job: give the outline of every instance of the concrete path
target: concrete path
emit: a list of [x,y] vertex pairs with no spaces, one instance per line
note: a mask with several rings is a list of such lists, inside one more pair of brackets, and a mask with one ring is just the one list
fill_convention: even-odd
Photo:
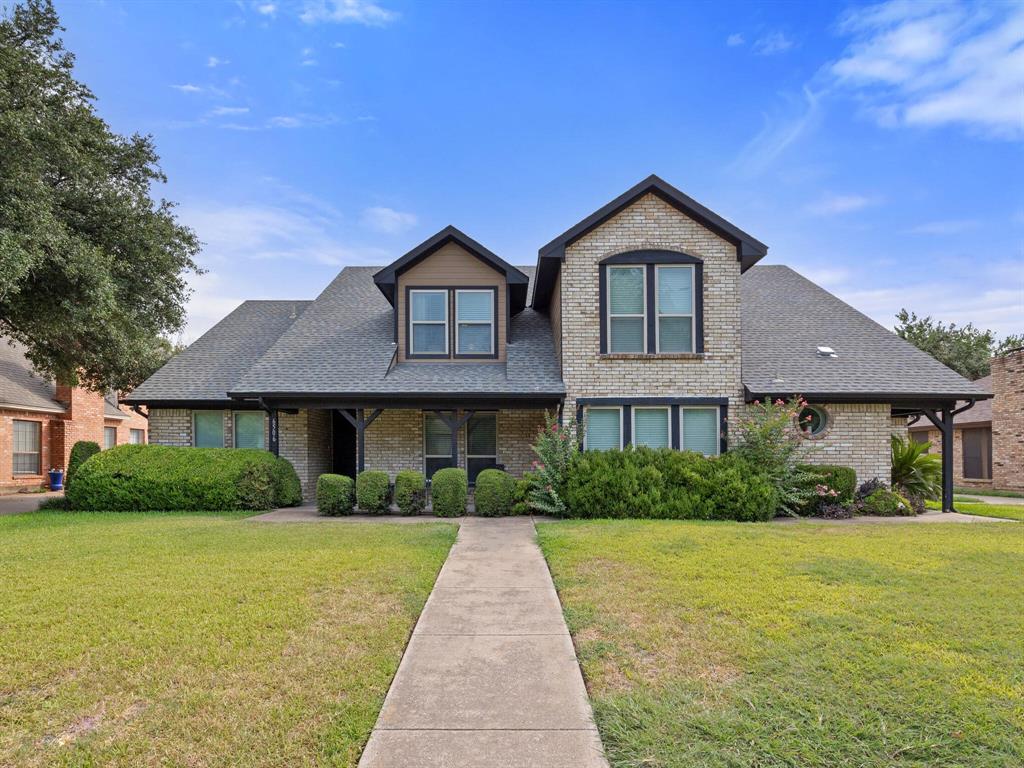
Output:
[[52,497],[61,496],[63,492],[45,492],[41,493],[17,493],[0,495],[0,515],[16,514],[36,511],[43,500]]
[[984,503],[996,505],[1012,505],[1010,506],[1024,505],[1024,498],[996,496],[991,496],[983,494],[966,493],[964,494],[956,494],[966,497],[978,499]]
[[578,663],[548,569],[535,540],[535,528],[530,518],[464,518],[458,536],[418,622],[359,765],[368,768],[607,768]]

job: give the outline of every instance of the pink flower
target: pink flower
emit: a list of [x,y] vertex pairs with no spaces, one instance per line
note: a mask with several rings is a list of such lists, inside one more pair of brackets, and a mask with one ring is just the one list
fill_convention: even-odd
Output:
[[558,425],[556,424],[552,424],[551,427],[551,432],[553,433],[557,433],[558,431]]
[[777,406],[781,406],[784,405],[784,401],[780,398],[775,401],[775,405]]
[[756,405],[760,405],[759,399],[752,402],[754,403],[752,404]]

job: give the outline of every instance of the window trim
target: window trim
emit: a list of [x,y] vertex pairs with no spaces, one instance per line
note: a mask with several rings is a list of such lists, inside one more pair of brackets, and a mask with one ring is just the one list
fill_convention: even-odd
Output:
[[674,428],[672,410],[671,406],[667,405],[637,405],[631,407],[631,444],[637,447],[636,438],[637,433],[636,428],[636,415],[638,411],[649,410],[666,411],[668,431],[667,437],[669,441],[665,448],[671,448],[677,442],[673,439]]
[[[608,404],[606,405],[588,405],[582,407],[583,418],[587,418],[590,410],[617,410],[619,413],[619,445],[617,449],[609,449],[612,450],[623,450],[627,444],[625,428],[626,415],[623,405]],[[587,430],[584,430],[583,451],[590,450],[587,444]]]
[[[814,404],[809,404],[802,407],[797,413],[795,417],[797,431],[800,437],[806,440],[820,440],[826,437],[830,432],[832,425],[832,415],[824,405]],[[812,410],[817,412],[821,418],[822,423],[820,429],[816,432],[812,432],[808,430],[804,430],[802,425],[801,416],[805,410]]]
[[[37,477],[43,475],[43,464],[42,460],[43,446],[43,422],[30,419],[12,419],[11,447],[12,451],[11,467],[12,473],[12,477]],[[38,450],[32,453],[24,451],[15,451],[16,428],[14,425],[22,423],[35,425],[35,433],[38,439]],[[33,455],[37,457],[38,472],[30,472],[20,471],[16,469],[15,463],[16,457],[26,455]]]
[[451,433],[451,426],[445,422],[438,414],[433,411],[422,411],[423,418],[422,437],[423,471],[426,482],[430,483],[432,477],[428,474],[427,459],[448,459],[454,462],[449,466],[454,467],[458,466],[457,455],[452,457],[451,450],[451,434],[449,435],[449,446],[448,453],[439,455],[427,453],[427,433],[426,422],[428,418],[432,416],[442,422]]
[[[117,434],[117,427],[106,425],[103,427],[104,433],[104,444],[103,449],[108,450],[111,448],[117,447],[118,443]],[[112,444],[108,445],[107,442],[107,435],[110,434],[112,429],[113,439]]]
[[[137,428],[129,428],[129,444],[145,444],[146,440],[146,434],[145,430]],[[133,439],[137,435],[141,438],[138,442],[134,442]]]
[[[626,413],[620,424],[624,434],[620,446],[632,445],[632,417],[629,411],[635,407],[658,406],[671,406],[671,449],[681,451],[682,429],[682,415],[680,411],[684,409],[718,408],[718,429],[717,456],[726,453],[728,449],[728,419],[729,397],[678,397],[642,396],[640,397],[586,397],[576,399],[576,420],[581,423],[587,408],[614,407],[622,408]],[[585,450],[585,438],[580,447]]]
[[233,448],[238,448],[237,437],[238,435],[237,422],[238,415],[255,414],[262,417],[261,424],[262,429],[261,434],[263,443],[263,447],[255,450],[267,450],[267,420],[266,415],[263,411],[245,410],[233,410],[231,415],[232,435],[231,442]]
[[[680,435],[679,440],[680,450],[688,450],[684,443],[684,433],[685,411],[702,411],[713,410],[715,406],[702,406],[692,405],[690,406],[681,406],[679,417],[679,431]],[[721,406],[718,409],[718,438],[715,442],[716,450],[714,454],[703,454],[710,456],[720,456],[723,452],[723,445],[725,440],[722,436],[722,415]]]
[[191,443],[192,447],[198,447],[197,442],[196,415],[199,413],[218,413],[220,420],[220,428],[221,438],[219,447],[224,447],[225,438],[224,419],[224,411],[221,409],[193,409],[191,421],[192,431],[192,438]]
[[[453,335],[454,339],[453,352],[453,357],[457,359],[496,359],[498,347],[498,286],[466,286],[452,288],[453,298]],[[491,321],[487,324],[491,325],[490,342],[490,350],[485,353],[459,353],[459,328],[461,324],[458,318],[458,296],[463,293],[491,293]],[[471,325],[484,325],[485,323],[477,321],[472,321],[464,324]]]
[[[697,350],[696,293],[697,277],[695,265],[691,264],[655,264],[653,269],[655,282],[654,289],[654,309],[655,349],[656,354],[690,354]],[[687,269],[691,276],[691,310],[690,314],[678,313],[662,313],[660,309],[660,272],[663,268],[674,269]],[[691,318],[691,350],[687,352],[662,352],[660,341],[660,321],[661,317],[672,318]]]
[[[642,322],[643,340],[640,351],[624,352],[615,352],[611,354],[643,354],[649,347],[648,336],[648,277],[647,270],[641,265],[624,264],[606,267],[607,276],[605,289],[607,293],[604,310],[607,320],[607,346],[609,350],[611,346],[612,320],[616,318],[640,318]],[[611,309],[612,301],[612,282],[610,275],[613,270],[624,270],[626,269],[634,270],[639,268],[643,279],[642,296],[643,312],[639,314],[632,313],[628,314],[613,314]]]
[[[445,287],[421,286],[408,286],[406,292],[406,308],[407,320],[406,343],[406,358],[437,359],[450,358],[450,332],[451,298],[449,289]],[[444,342],[444,352],[415,352],[414,347],[414,335],[413,331],[416,324],[429,325],[440,325],[440,321],[413,321],[412,305],[413,295],[418,293],[437,293],[445,295]]]

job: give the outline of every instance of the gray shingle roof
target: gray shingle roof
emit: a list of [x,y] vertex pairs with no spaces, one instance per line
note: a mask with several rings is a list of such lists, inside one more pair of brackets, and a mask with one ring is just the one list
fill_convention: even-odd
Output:
[[53,381],[41,377],[34,373],[32,366],[26,357],[24,347],[4,337],[0,337],[0,406],[12,405],[58,412],[63,412],[67,409],[55,399],[55,386]]
[[[970,408],[954,415],[954,426],[964,426],[974,424],[990,424],[992,420],[992,399],[978,401]],[[992,392],[992,382],[991,375],[975,380],[975,384],[988,392]],[[936,428],[926,419],[922,419],[909,429],[915,431],[922,430],[926,431]],[[967,406],[967,401],[958,401],[957,408]]]
[[181,353],[177,355],[124,399],[125,403],[143,403],[161,401],[228,401],[227,393],[244,373],[266,352],[311,304],[309,300],[260,300],[246,301]]
[[[830,393],[838,395],[957,396],[986,395],[986,389],[966,379],[786,266],[771,265],[751,267],[741,278],[742,382],[754,394],[794,393],[808,395]],[[819,356],[815,349],[820,345],[832,347],[839,357],[833,359]]]
[[104,397],[104,414],[106,418],[126,419],[131,417],[119,408],[116,393],[110,393]]

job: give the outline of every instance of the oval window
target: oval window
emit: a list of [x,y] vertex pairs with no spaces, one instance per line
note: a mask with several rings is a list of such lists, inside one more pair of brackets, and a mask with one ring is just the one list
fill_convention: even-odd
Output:
[[805,437],[815,437],[820,435],[824,432],[828,425],[828,417],[827,413],[823,408],[816,406],[806,406],[800,412],[798,416],[798,422],[799,428]]

